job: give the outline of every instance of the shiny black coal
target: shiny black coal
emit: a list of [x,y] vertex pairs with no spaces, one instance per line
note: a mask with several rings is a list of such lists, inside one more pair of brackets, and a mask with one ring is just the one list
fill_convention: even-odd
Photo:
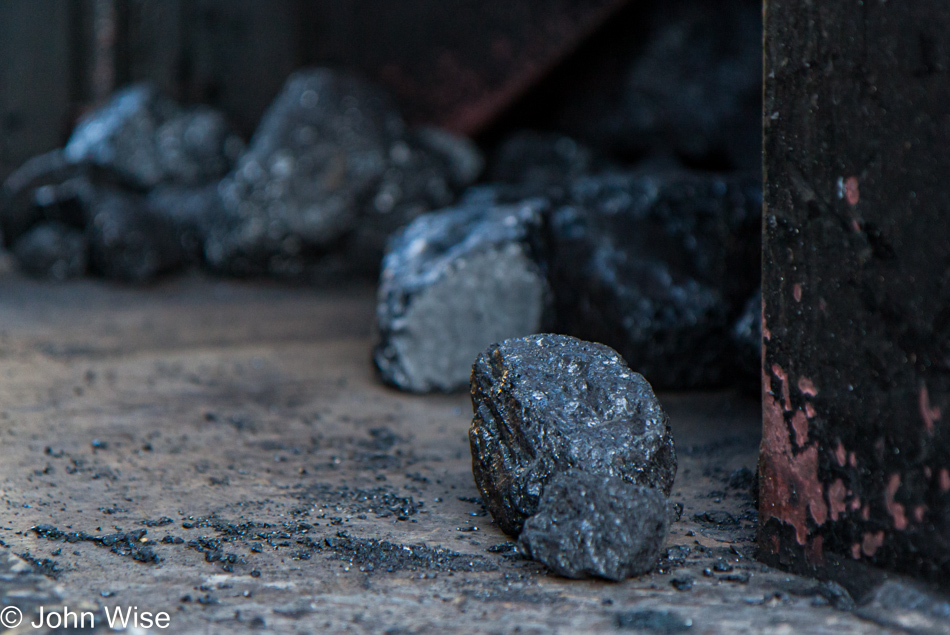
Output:
[[668,420],[649,383],[640,374],[633,372],[616,352],[605,346],[567,336],[542,334],[519,338],[492,345],[477,358],[472,370],[471,388],[474,416],[469,433],[475,481],[484,501],[501,530],[517,536],[526,520],[537,512],[543,489],[558,474],[575,468],[596,476],[615,476],[630,483],[658,488],[668,495],[675,477],[676,461]]
[[544,564],[555,573],[570,578],[598,577],[616,581],[648,572],[654,567],[667,537],[670,513],[666,496],[656,489],[632,484],[620,478],[592,474],[579,470],[569,470],[555,476],[545,488],[536,513],[526,521],[518,539],[519,549],[527,556]]

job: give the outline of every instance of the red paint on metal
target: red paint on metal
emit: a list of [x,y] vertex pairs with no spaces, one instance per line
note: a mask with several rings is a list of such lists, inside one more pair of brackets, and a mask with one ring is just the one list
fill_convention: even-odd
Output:
[[804,447],[808,440],[808,424],[807,419],[804,413],[800,411],[796,411],[792,418],[791,422],[795,435],[795,443],[799,448]]
[[884,541],[884,531],[879,531],[874,533],[868,532],[864,534],[861,547],[864,554],[871,558],[882,545]]
[[935,422],[941,418],[941,410],[937,407],[932,407],[929,398],[929,393],[926,385],[922,385],[919,391],[918,405],[927,433],[932,436],[935,429]]
[[766,388],[767,384],[763,382],[763,434],[759,467],[761,494],[760,512],[763,524],[771,517],[794,527],[797,542],[804,547],[808,537],[807,513],[819,526],[827,521],[828,510],[821,483],[818,478],[818,451],[814,445],[796,454],[793,450],[782,406]]
[[844,185],[844,189],[845,197],[848,203],[853,206],[858,204],[860,197],[858,177],[852,176],[845,180]]
[[832,521],[837,521],[839,516],[847,512],[847,506],[845,503],[846,493],[846,489],[841,479],[836,479],[828,488],[829,513]]
[[813,397],[817,395],[818,391],[815,385],[809,378],[805,377],[801,377],[798,382],[798,387],[801,392],[806,395]]
[[784,409],[786,412],[791,411],[790,391],[788,383],[788,377],[786,372],[777,364],[772,364],[772,372],[782,383],[782,394],[784,405]]
[[793,296],[796,302],[801,302],[802,294],[802,288],[800,283],[795,283],[793,286]]
[[945,492],[950,490],[950,472],[947,468],[942,468],[939,473],[939,483],[941,490]]
[[903,505],[894,501],[894,497],[900,486],[901,480],[900,474],[896,473],[891,475],[885,491],[885,501],[888,511],[894,520],[895,529],[902,530],[906,529],[908,523]]
[[840,440],[835,451],[835,456],[837,461],[839,465],[843,467],[845,465],[847,456],[846,455],[846,451],[841,441]]

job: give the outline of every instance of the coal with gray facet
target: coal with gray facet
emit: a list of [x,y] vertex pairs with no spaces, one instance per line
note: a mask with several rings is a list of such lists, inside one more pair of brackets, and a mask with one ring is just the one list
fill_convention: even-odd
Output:
[[411,392],[452,391],[467,388],[474,358],[491,343],[537,332],[545,325],[550,302],[550,291],[536,254],[540,238],[542,202],[530,201],[513,206],[473,205],[422,215],[392,238],[381,270],[377,304],[377,341],[373,358],[384,382]]
[[480,154],[470,142],[432,131],[410,132],[389,96],[379,88],[353,76],[323,68],[296,72],[265,114],[247,152],[220,185],[226,220],[213,229],[205,245],[209,264],[222,271],[242,275],[266,273],[299,276],[327,253],[344,250],[362,260],[379,261],[388,234],[424,211],[452,204],[458,189],[470,183],[482,168]]
[[555,476],[545,488],[536,513],[526,521],[518,539],[519,548],[526,556],[542,563],[555,573],[570,578],[598,577],[616,581],[649,572],[655,565],[668,535],[670,513],[666,496],[657,489],[632,484],[621,478],[591,474],[581,470],[570,470]]
[[542,334],[507,340],[491,346],[478,356],[472,369],[471,386],[474,416],[469,433],[475,481],[491,514],[503,531],[517,536],[525,520],[536,513],[543,490],[556,475],[574,468],[598,476],[613,476],[634,484],[657,488],[668,495],[676,472],[676,460],[668,419],[646,378],[631,370],[617,352],[604,345],[583,341],[569,336]]

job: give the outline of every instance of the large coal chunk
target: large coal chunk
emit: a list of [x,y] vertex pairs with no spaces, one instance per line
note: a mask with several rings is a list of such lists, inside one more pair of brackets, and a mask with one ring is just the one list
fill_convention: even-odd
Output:
[[243,143],[231,132],[222,114],[204,106],[187,110],[162,95],[155,87],[148,84],[137,84],[118,91],[107,104],[82,120],[73,133],[64,150],[65,159],[73,163],[88,162],[115,170],[140,187],[150,188],[164,182],[192,185],[204,184],[225,175],[243,147]]
[[578,179],[572,190],[573,203],[557,210],[550,218],[551,277],[556,297],[559,331],[609,345],[619,351],[634,369],[649,377],[652,385],[663,388],[688,388],[721,385],[729,379],[734,359],[729,329],[760,281],[761,188],[756,178],[741,176],[726,177],[672,172],[652,174],[616,173]]
[[640,374],[633,372],[616,352],[601,344],[586,342],[568,336],[543,334],[508,340],[491,346],[478,357],[472,369],[471,388],[474,416],[469,433],[475,481],[495,521],[507,534],[518,535],[526,519],[536,513],[542,492],[554,476],[573,468],[595,475],[618,477],[630,483],[658,488],[668,495],[676,473],[676,460],[668,420],[649,384]]
[[555,573],[570,578],[598,577],[616,581],[649,572],[655,566],[668,534],[670,512],[666,496],[656,489],[632,484],[620,478],[592,474],[579,470],[569,470],[554,477],[544,489],[536,514],[526,521],[518,539],[519,548],[526,556],[544,564]]
[[323,68],[295,73],[265,115],[246,152],[220,187],[226,216],[208,238],[205,251],[210,264],[216,268],[240,275],[264,274],[301,275],[326,253],[345,249],[379,259],[388,234],[422,212],[451,204],[457,190],[476,177],[481,168],[480,155],[469,142],[429,131],[410,133],[389,96],[378,88],[355,77]]
[[529,201],[517,206],[472,205],[424,215],[394,236],[383,262],[378,293],[377,318],[378,341],[373,358],[384,382],[411,392],[464,390],[470,378],[472,360],[491,343],[540,331],[545,323],[551,300],[548,284],[536,257],[541,231],[542,202]]

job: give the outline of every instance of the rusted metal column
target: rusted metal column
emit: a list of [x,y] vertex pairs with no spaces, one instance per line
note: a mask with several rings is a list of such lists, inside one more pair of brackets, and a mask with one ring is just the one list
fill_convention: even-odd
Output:
[[827,0],[820,2],[766,1],[764,130],[766,186],[764,269],[763,439],[760,457],[760,547],[764,560],[818,573],[861,561],[931,580],[950,581],[950,151],[950,4],[937,0],[902,3],[883,0]]

